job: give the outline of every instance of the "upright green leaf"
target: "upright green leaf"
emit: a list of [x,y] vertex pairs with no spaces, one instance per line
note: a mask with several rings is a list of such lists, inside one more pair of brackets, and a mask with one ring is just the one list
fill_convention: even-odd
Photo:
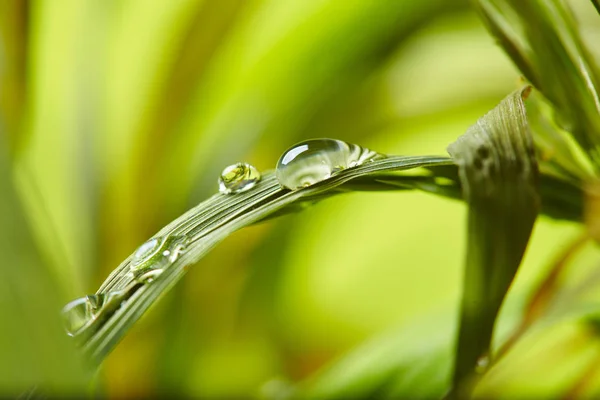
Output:
[[538,212],[539,198],[537,187],[538,172],[531,135],[529,131],[523,99],[528,94],[529,88],[515,92],[507,97],[495,108],[484,116],[454,143],[447,149],[458,165],[465,199],[469,206],[467,251],[461,311],[454,376],[454,381],[457,386],[473,373],[480,358],[486,356],[489,351],[494,324],[498,311],[520,263],[526,247]]

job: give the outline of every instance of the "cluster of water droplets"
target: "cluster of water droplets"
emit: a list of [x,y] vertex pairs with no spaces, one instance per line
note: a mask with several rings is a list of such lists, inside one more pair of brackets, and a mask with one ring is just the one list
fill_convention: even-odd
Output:
[[[67,333],[72,336],[79,336],[83,333],[89,334],[98,328],[90,329],[97,320],[110,317],[141,285],[149,284],[158,278],[170,265],[174,263],[185,250],[190,238],[184,235],[155,236],[143,244],[135,251],[130,261],[129,270],[130,283],[123,289],[90,295],[74,300],[67,304],[62,311]],[[275,173],[280,185],[285,188],[295,190],[310,186],[330,178],[341,171],[381,158],[385,156],[357,145],[334,139],[312,139],[297,144],[288,149],[278,161]],[[255,187],[261,178],[260,172],[252,165],[245,163],[236,163],[225,168],[218,179],[219,191],[226,195],[244,192]]]
[[85,332],[89,334],[93,332],[91,328],[97,320],[107,317],[116,311],[138,289],[145,284],[150,284],[162,274],[171,264],[175,262],[184,251],[189,241],[188,237],[184,235],[166,235],[152,238],[143,244],[134,252],[129,265],[129,274],[131,281],[125,288],[86,296],[70,301],[62,310],[65,329],[70,336],[80,336]]
[[[346,169],[355,167],[386,156],[357,145],[334,139],[323,138],[321,139],[313,139],[298,143],[285,151],[278,161],[276,168],[276,176],[281,186],[291,190],[295,190],[312,185],[325,180]],[[247,163],[238,163],[225,167],[219,178],[219,191],[224,194],[240,193],[253,188],[261,179],[260,172],[253,166]]]

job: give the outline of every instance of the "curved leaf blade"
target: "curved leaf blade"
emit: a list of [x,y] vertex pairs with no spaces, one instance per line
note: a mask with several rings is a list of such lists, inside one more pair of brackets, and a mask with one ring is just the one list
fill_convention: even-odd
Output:
[[469,205],[467,251],[461,312],[454,376],[454,384],[458,386],[474,373],[479,359],[489,353],[494,324],[500,307],[522,259],[537,215],[540,201],[538,191],[538,169],[534,154],[533,140],[529,131],[523,98],[529,93],[529,87],[510,94],[495,108],[484,116],[454,143],[447,149],[458,165],[465,200]]

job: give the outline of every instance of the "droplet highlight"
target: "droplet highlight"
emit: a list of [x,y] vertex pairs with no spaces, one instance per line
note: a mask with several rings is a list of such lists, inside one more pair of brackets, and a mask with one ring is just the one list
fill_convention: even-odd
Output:
[[261,179],[261,174],[255,167],[247,163],[236,163],[225,168],[222,172],[218,180],[219,186],[219,191],[224,194],[240,193],[248,190],[255,186]]
[[343,170],[355,167],[386,156],[357,145],[334,139],[312,139],[294,145],[285,152],[278,161],[276,169],[276,176],[279,182],[283,187],[294,190],[313,185],[329,178]]

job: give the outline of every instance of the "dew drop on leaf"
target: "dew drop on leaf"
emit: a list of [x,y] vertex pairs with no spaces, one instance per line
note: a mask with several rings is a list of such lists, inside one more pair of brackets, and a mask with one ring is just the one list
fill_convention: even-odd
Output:
[[100,295],[90,295],[73,300],[64,306],[62,310],[62,314],[65,328],[69,336],[74,336],[88,325],[95,317],[95,312],[100,309],[104,300],[104,295],[98,294]]
[[343,170],[361,165],[366,162],[386,157],[385,156],[357,145],[334,139],[312,139],[296,144],[283,153],[277,164],[276,171],[276,176],[279,182],[283,187],[294,190],[309,186],[325,180]]
[[[189,240],[187,236],[183,235],[169,235],[165,236],[158,236],[150,239],[139,247],[134,253],[130,265],[130,271],[137,277],[142,275],[151,270],[161,270],[170,264],[176,261],[179,256],[184,252]],[[156,278],[161,273],[154,273],[152,277]]]
[[219,191],[224,194],[238,193],[246,191],[255,186],[261,180],[261,174],[255,167],[247,163],[236,163],[225,168],[222,172],[218,180],[219,186]]

